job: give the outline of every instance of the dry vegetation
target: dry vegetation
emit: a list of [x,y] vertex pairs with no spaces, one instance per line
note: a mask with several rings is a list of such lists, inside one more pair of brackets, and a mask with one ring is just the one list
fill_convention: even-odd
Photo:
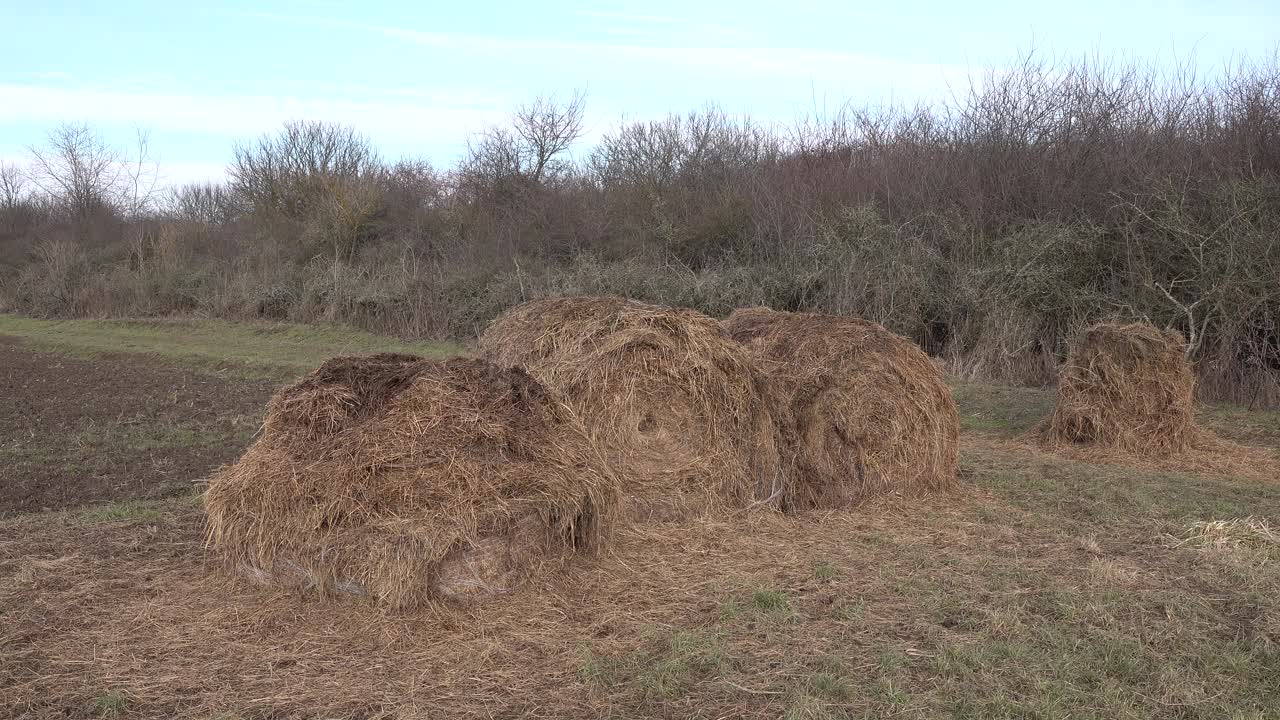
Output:
[[[1280,523],[1280,484],[1227,474],[1205,475],[1077,462],[1016,441],[1053,403],[1050,392],[958,382],[961,491],[938,497],[872,499],[853,511],[732,511],[674,521],[625,521],[599,553],[539,568],[520,589],[477,606],[437,604],[397,611],[339,593],[328,597],[260,584],[225,567],[220,553],[206,549],[199,498],[117,503],[0,519],[0,714],[30,718],[503,717],[821,718],[890,717],[1268,718],[1280,713],[1280,565],[1275,529]],[[369,361],[335,361],[277,395],[260,444],[288,432],[324,466],[326,438],[343,436],[356,457],[372,450],[364,433],[412,400],[415,418],[448,418],[450,428],[486,428],[515,443],[547,425],[539,412],[514,412],[528,379],[472,360],[442,364],[392,356]],[[96,363],[105,376],[125,368],[157,367],[154,382],[169,382],[175,358],[111,356],[75,361],[14,345],[6,357],[26,356],[24,377],[33,382],[67,363]],[[1280,449],[1280,417],[1276,413],[1201,407],[1198,422],[1228,436]],[[80,388],[52,381],[22,395],[42,413],[90,423],[116,418],[117,407],[86,401]],[[0,425],[0,450],[33,446],[24,428]],[[418,382],[457,382],[459,393],[428,391]],[[453,460],[474,461],[474,445],[463,438]],[[169,413],[139,418],[143,427],[173,423]],[[511,381],[469,383],[470,371]],[[128,461],[123,445],[97,454]],[[141,379],[116,391],[123,397],[147,384]],[[302,469],[303,484],[328,482]],[[351,504],[338,528],[352,528]],[[175,337],[199,327],[168,328]],[[433,446],[456,447],[433,434]]]
[[648,305],[615,297],[567,297],[539,300],[514,307],[495,320],[480,337],[480,348],[499,365],[522,367],[565,397],[583,418],[591,435],[624,479],[626,493],[632,498],[633,514],[678,516],[718,506],[777,505],[783,493],[775,407],[757,367],[712,319],[691,310]]
[[240,460],[214,474],[204,499],[210,543],[227,557],[230,568],[267,582],[370,597],[393,608],[408,608],[433,600],[467,602],[513,591],[531,572],[577,552],[594,551],[611,532],[617,505],[617,484],[571,411],[553,394],[520,370],[501,370],[478,359],[431,361],[411,355],[336,358],[272,398],[261,435]]
[[1271,479],[1280,476],[1280,467],[1269,454],[1232,443],[1199,426],[1194,419],[1194,376],[1186,355],[1187,344],[1176,330],[1161,330],[1146,324],[1121,325],[1105,323],[1088,327],[1074,342],[1057,386],[1057,400],[1051,413],[1029,434],[1033,440],[1048,448],[1086,458],[1152,465],[1173,469],[1191,468],[1204,472],[1225,472]]
[[1074,344],[1061,373],[1056,406],[1039,431],[1047,443],[1080,444],[1113,448],[1146,457],[1184,453],[1193,448],[1203,432],[1193,423],[1194,377],[1185,355],[1186,345],[1179,332],[1141,324],[1098,324],[1086,329]]
[[437,168],[409,159],[389,163],[352,128],[299,123],[235,148],[226,185],[185,187],[163,196],[145,173],[146,142],[127,152],[107,147],[83,126],[56,128],[26,165],[0,171],[0,306],[37,316],[200,314],[207,317],[341,322],[404,336],[469,339],[505,309],[527,299],[566,294],[616,295],[699,310],[716,318],[750,305],[869,318],[912,340],[965,377],[1050,383],[1076,330],[1103,319],[1147,320],[1189,336],[1203,396],[1265,407],[1280,401],[1280,244],[1280,71],[1273,59],[1202,72],[1085,59],[1058,63],[1031,55],[980,78],[950,100],[930,107],[844,108],[785,127],[764,125],[710,108],[653,122],[622,122],[588,149],[579,142],[586,100],[541,98],[476,138],[457,167]]
[[914,344],[869,321],[812,314],[776,312],[763,307],[735,311],[723,324],[731,337],[751,350],[769,379],[787,439],[786,506],[799,509],[846,508],[887,492],[909,496],[949,490],[955,488],[959,423],[955,403],[938,367]]
[[[190,475],[213,473],[203,494],[175,498],[172,472],[135,473],[138,437],[162,447],[167,463],[189,446],[223,450],[250,440],[199,414],[215,400],[233,417],[265,387],[234,393],[246,347],[216,348],[217,367],[148,372],[133,354],[63,361],[48,348],[91,354],[119,340],[26,318],[4,318],[34,344],[4,339],[0,459],[29,477],[0,482],[0,710],[23,717],[853,717],[1265,718],[1280,715],[1280,415],[1257,409],[1280,401],[1280,144],[1280,68],[1244,63],[1209,79],[1082,62],[1057,67],[1030,57],[940,107],[810,118],[785,131],[709,111],[616,128],[576,162],[566,154],[582,133],[586,98],[540,98],[479,137],[448,173],[408,160],[389,165],[354,129],[303,122],[236,148],[227,183],[158,196],[145,135],[130,154],[106,146],[85,126],[58,127],[22,170],[0,169],[0,304],[29,315],[185,315],[345,322],[413,337],[479,337],[483,358],[431,359],[400,353],[334,358],[271,396],[257,436],[233,465],[192,458]],[[199,337],[202,321],[124,324],[125,342],[161,337],[149,362],[174,365],[197,357],[171,341]],[[187,414],[227,434],[209,442],[170,431]],[[1058,377],[1057,393],[975,384],[974,377],[1036,383]],[[130,381],[180,382],[167,406]],[[89,467],[54,449],[71,437],[95,460]],[[212,386],[188,392],[189,372],[218,372]],[[1197,394],[1248,402],[1232,408],[1197,406]],[[78,495],[114,501],[77,509]]]

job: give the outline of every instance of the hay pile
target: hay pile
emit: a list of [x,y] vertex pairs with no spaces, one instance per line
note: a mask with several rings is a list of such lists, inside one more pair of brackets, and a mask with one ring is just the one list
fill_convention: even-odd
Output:
[[654,306],[614,297],[562,297],[533,301],[508,310],[487,328],[479,342],[487,357],[499,365],[525,367],[534,376],[562,394],[577,411],[623,481],[632,517],[679,517],[716,507],[777,503],[782,491],[776,432],[764,379],[752,359],[722,331],[717,322],[692,310]]
[[1044,445],[1084,445],[1116,450],[1142,457],[1162,456],[1187,452],[1201,442],[1203,432],[1195,424],[1193,414],[1194,378],[1185,354],[1185,343],[1178,331],[1158,329],[1150,325],[1101,323],[1088,328],[1075,341],[1059,378],[1057,402],[1051,414],[1033,431]]
[[1194,415],[1194,374],[1186,357],[1184,340],[1178,331],[1160,330],[1145,323],[1129,324],[1102,323],[1087,328],[1076,339],[1060,375],[1056,403],[1050,415],[1029,432],[1027,439],[1046,450],[1086,462],[1105,462],[1179,472],[1192,471],[1272,481],[1280,475],[1280,461],[1270,449],[1236,444],[1197,424]]
[[778,312],[763,307],[737,310],[723,323],[731,336],[760,358],[787,409],[788,465],[787,506],[797,509],[850,507],[878,494],[897,493],[909,495],[952,488],[956,480],[959,425],[955,403],[940,371],[916,345],[870,321],[815,314]]
[[617,503],[616,479],[604,466],[571,410],[530,376],[473,359],[430,361],[410,355],[335,358],[271,399],[263,433],[238,462],[215,473],[204,499],[208,540],[237,568],[265,581],[365,595],[398,609],[436,600],[466,601],[511,591],[540,564],[596,548],[609,532]]

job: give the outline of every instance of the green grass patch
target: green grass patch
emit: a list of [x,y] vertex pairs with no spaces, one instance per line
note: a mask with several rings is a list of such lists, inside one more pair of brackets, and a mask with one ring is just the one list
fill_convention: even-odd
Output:
[[783,622],[795,620],[796,616],[789,597],[784,591],[763,587],[742,590],[730,594],[721,601],[720,606],[719,617],[722,622],[743,618],[756,621]]
[[1010,437],[1026,432],[1047,415],[1054,401],[1054,391],[1050,389],[1028,388],[982,384],[970,381],[951,379],[950,383],[960,416],[961,428],[966,431],[1000,435]]
[[820,582],[829,582],[833,580],[838,576],[838,572],[834,564],[829,561],[823,560],[814,564],[814,578]]
[[762,588],[754,590],[750,595],[748,603],[749,607],[759,615],[772,620],[781,621],[792,620],[795,615],[788,596],[785,592],[775,589]]
[[90,704],[90,709],[95,715],[112,720],[121,716],[127,707],[127,701],[125,696],[120,690],[112,690],[94,699]]
[[701,680],[716,676],[731,665],[722,636],[707,632],[675,631],[659,633],[637,651],[614,655],[598,654],[589,649],[584,651],[581,672],[583,679],[590,684],[604,688],[628,687],[654,699],[670,699],[682,696]]
[[865,609],[865,603],[860,599],[853,599],[839,602],[834,605],[831,612],[834,619],[841,622],[846,623],[859,621],[863,616]]
[[1233,440],[1247,444],[1280,448],[1280,411],[1252,410],[1236,405],[1215,403],[1196,405],[1196,421]]
[[1136,523],[1152,526],[1162,523],[1184,523],[1189,520],[1257,516],[1274,523],[1280,522],[1280,483],[1264,483],[1253,480],[1198,476],[1193,474],[1145,471],[1114,465],[1079,463],[1044,455],[1033,456],[1013,450],[987,449],[962,452],[961,471],[982,487],[992,490],[1014,505],[1035,514],[1041,522],[1066,528],[1098,527],[1104,532],[1131,527]]
[[856,690],[847,677],[847,671],[844,664],[839,658],[827,656],[818,659],[814,664],[813,672],[805,679],[804,691],[807,695],[831,702],[841,702],[850,700],[856,696]]
[[252,379],[277,379],[293,376],[313,368],[334,355],[382,352],[414,353],[430,357],[446,357],[463,353],[463,347],[452,343],[412,342],[340,326],[252,323],[197,319],[162,320],[43,320],[11,315],[0,315],[0,334],[20,338],[31,347],[82,357],[90,357],[104,353],[129,353],[153,355],[182,364],[222,371]]

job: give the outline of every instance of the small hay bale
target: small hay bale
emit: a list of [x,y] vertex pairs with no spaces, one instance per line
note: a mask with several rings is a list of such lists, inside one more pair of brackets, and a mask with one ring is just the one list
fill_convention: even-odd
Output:
[[1202,440],[1202,432],[1194,423],[1194,376],[1185,355],[1185,342],[1176,330],[1160,330],[1148,324],[1101,323],[1085,329],[1075,341],[1060,375],[1056,405],[1050,415],[1031,432],[1046,446],[1087,446],[1116,450],[1143,458],[1188,452]]
[[616,514],[617,484],[569,407],[528,374],[473,359],[434,361],[403,355],[336,358],[272,398],[263,433],[239,461],[216,472],[204,497],[208,542],[250,578],[307,589],[364,595],[397,609],[439,600],[470,601],[513,591],[537,566],[596,549],[609,533]]
[[875,496],[890,493],[909,495],[952,489],[956,481],[959,422],[954,400],[940,370],[918,346],[870,321],[817,314],[780,312],[764,308],[738,309],[723,323],[728,332],[761,360],[787,412],[787,506],[796,510],[851,507]]
[[534,301],[512,308],[491,323],[479,341],[486,356],[501,366],[522,367],[564,396],[584,420],[591,435],[622,479],[631,517],[676,518],[722,506],[775,505],[782,491],[776,432],[764,380],[751,358],[710,318],[691,310],[650,305],[615,297],[560,297]]
[[1273,481],[1280,476],[1280,460],[1272,449],[1236,444],[1197,424],[1194,415],[1194,374],[1185,354],[1185,344],[1178,331],[1160,330],[1148,324],[1101,323],[1088,328],[1078,336],[1061,371],[1056,402],[1051,414],[1028,433],[1027,439],[1048,451],[1088,462],[1106,462],[1180,472],[1189,471]]

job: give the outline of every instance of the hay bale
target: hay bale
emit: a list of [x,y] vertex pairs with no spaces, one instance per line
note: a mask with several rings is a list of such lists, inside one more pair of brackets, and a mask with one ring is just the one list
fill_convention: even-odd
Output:
[[394,353],[382,353],[368,356],[346,356],[331,358],[286,391],[278,393],[270,400],[265,421],[267,430],[286,432],[301,431],[313,437],[331,435],[381,411],[385,402],[405,387],[415,376],[422,358],[414,355]]
[[529,375],[474,359],[434,361],[403,355],[336,358],[272,398],[262,435],[237,462],[216,472],[204,497],[208,540],[234,566],[263,581],[306,589],[364,595],[399,609],[437,600],[469,601],[512,591],[539,565],[595,549],[609,532],[616,513],[617,485],[569,407]]
[[525,368],[538,379],[560,392],[583,418],[589,432],[622,478],[632,517],[679,517],[717,507],[775,503],[782,492],[776,433],[764,381],[755,365],[712,319],[691,310],[655,306],[615,297],[560,297],[534,301],[510,309],[488,326],[479,343],[486,356],[501,366]]
[[1194,378],[1181,334],[1173,330],[1160,330],[1148,324],[1101,323],[1083,330],[1074,343],[1059,378],[1057,401],[1050,415],[1031,432],[1043,446],[1087,446],[1119,451],[1142,458],[1184,453],[1203,441],[1203,433],[1195,424],[1193,414]]
[[875,323],[864,320],[816,314],[779,312],[764,308],[737,309],[723,324],[729,333],[762,361],[787,411],[787,507],[800,509],[852,507],[871,497],[888,493],[914,494],[950,489],[956,481],[959,425],[955,402],[939,368],[915,344]]

